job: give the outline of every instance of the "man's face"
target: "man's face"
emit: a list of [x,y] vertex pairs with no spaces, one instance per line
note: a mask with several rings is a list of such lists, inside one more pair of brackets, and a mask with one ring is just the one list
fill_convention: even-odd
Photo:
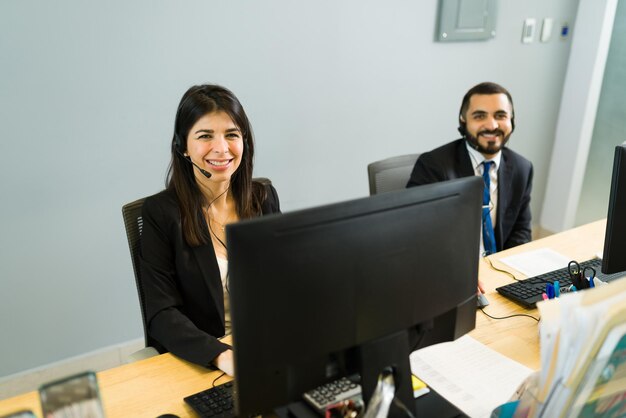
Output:
[[468,108],[465,114],[460,117],[461,122],[465,122],[467,133],[466,138],[481,153],[486,156],[492,155],[501,150],[508,140],[512,132],[512,106],[505,94],[494,94],[484,95],[476,94],[471,96]]

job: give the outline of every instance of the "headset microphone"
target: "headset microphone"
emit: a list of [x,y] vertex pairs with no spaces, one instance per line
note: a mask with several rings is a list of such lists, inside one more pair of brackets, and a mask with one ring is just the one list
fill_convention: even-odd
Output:
[[186,160],[188,161],[194,166],[208,179],[212,177],[212,174],[209,172],[205,170],[192,161],[190,157],[188,156],[186,156],[177,149],[176,148],[176,152]]
[[194,166],[208,179],[212,177],[212,174],[209,172],[203,169],[193,162],[189,156],[188,158],[189,162]]

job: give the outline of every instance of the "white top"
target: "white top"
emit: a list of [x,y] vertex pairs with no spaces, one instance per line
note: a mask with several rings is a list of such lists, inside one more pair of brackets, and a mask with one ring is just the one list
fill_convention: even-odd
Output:
[[220,272],[220,276],[221,278],[224,295],[224,305],[225,327],[225,335],[231,334],[231,323],[230,306],[228,284],[227,280],[228,276],[228,260],[220,257],[216,257]]
[[[489,211],[493,226],[495,230],[498,199],[498,172],[501,162],[501,150],[496,153],[488,160],[494,162],[494,165],[490,169],[489,177],[490,175],[490,207]],[[487,159],[478,151],[472,148],[466,141],[466,146],[471,160],[475,175],[482,177],[484,168],[483,162]],[[484,253],[484,246],[482,236],[482,228],[481,226],[480,253],[481,257]]]

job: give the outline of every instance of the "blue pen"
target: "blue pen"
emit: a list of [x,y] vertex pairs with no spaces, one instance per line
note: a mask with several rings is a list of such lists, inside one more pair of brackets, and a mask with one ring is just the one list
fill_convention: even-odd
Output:
[[554,290],[555,296],[557,299],[560,295],[560,284],[558,280],[554,281]]
[[594,281],[594,277],[589,277],[589,286],[590,288],[594,288],[595,286]]
[[570,292],[576,292],[577,290],[577,288],[573,285],[571,285],[569,289]]
[[554,287],[551,283],[547,283],[546,286],[546,293],[549,299],[553,299],[554,297]]

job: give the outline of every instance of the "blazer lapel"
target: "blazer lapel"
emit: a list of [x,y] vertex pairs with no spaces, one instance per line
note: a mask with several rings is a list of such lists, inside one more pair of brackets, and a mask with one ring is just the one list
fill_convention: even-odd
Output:
[[223,326],[225,325],[224,320],[224,307],[223,290],[220,273],[212,243],[211,243],[193,248],[193,252],[206,285],[214,302],[220,313],[220,318]]
[[461,140],[457,149],[456,157],[457,163],[455,166],[458,167],[457,178],[467,177],[475,175],[474,168],[472,165],[471,159],[465,145],[465,140]]
[[513,168],[507,160],[508,159],[504,148],[502,152],[501,164],[498,173],[498,204],[496,226],[497,241],[499,245],[499,250],[503,249],[503,222],[506,208],[509,207],[512,196],[511,194],[513,177],[512,172]]

